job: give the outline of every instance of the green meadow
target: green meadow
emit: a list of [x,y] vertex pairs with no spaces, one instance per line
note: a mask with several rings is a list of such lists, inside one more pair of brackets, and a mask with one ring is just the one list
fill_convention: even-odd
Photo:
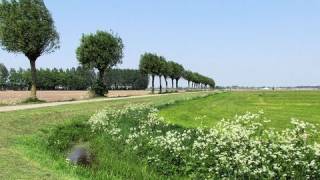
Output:
[[[290,127],[290,118],[295,118],[316,124],[320,118],[320,91],[281,91],[275,92],[263,91],[249,92],[223,92],[211,93],[205,92],[172,94],[161,96],[119,100],[104,102],[94,102],[18,111],[0,113],[0,179],[168,179],[166,175],[160,174],[137,156],[123,143],[116,143],[104,135],[92,135],[91,131],[86,122],[96,112],[103,109],[121,109],[128,104],[150,104],[159,108],[161,117],[178,128],[212,127],[223,118],[233,118],[236,114],[241,115],[248,111],[254,113],[262,110],[271,122],[268,126],[278,129]],[[79,167],[66,163],[66,158],[71,146],[79,144],[89,147],[96,155],[96,162],[91,168]],[[67,146],[49,144],[49,143],[58,140]],[[185,179],[185,177],[172,175],[170,179]]]
[[212,127],[219,121],[224,118],[226,119],[234,117],[236,114],[241,115],[247,112],[256,113],[260,111],[263,111],[265,115],[271,122],[269,126],[275,128],[282,129],[290,126],[291,119],[294,118],[315,124],[320,123],[320,91],[278,91],[274,92],[270,91],[242,91],[240,92],[228,92],[216,94],[208,97],[184,102],[180,102],[174,105],[162,109],[161,114],[168,122],[181,125],[187,127],[197,127],[201,126]]

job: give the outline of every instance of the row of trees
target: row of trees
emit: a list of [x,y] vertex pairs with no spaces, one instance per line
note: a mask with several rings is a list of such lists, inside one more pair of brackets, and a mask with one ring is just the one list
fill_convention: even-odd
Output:
[[0,91],[2,88],[3,90],[6,84],[7,80],[7,79],[9,75],[9,73],[7,69],[4,65],[5,64],[0,63]]
[[31,99],[37,99],[36,92],[36,79],[37,75],[36,70],[36,60],[44,54],[53,52],[59,48],[59,35],[55,28],[53,19],[49,11],[42,0],[2,0],[0,4],[0,43],[6,51],[14,53],[22,53],[27,57],[30,63],[31,71]]
[[211,78],[204,76],[198,73],[187,70],[188,71],[184,71],[183,76],[184,79],[188,81],[188,88],[199,88],[203,89],[204,88],[208,88],[208,85],[211,88],[215,88],[215,81]]
[[[54,69],[38,69],[37,72],[38,77],[37,80],[37,84],[38,84],[37,88],[41,90],[84,90],[91,86],[94,79],[96,75],[95,75],[94,71],[89,70],[81,67],[67,69],[66,70],[53,68]],[[3,89],[12,90],[27,90],[31,89],[32,85],[32,78],[30,69],[23,69],[21,68],[17,70],[13,69],[10,69],[8,79]]]
[[[36,66],[36,62],[39,57],[47,53],[51,53],[60,48],[59,43],[59,35],[55,27],[53,19],[43,0],[1,0],[0,5],[0,43],[6,51],[14,53],[22,53],[27,57],[30,63],[31,81],[31,99],[37,99],[36,91],[39,80],[37,80],[37,76],[41,76],[37,73]],[[105,72],[109,70],[115,65],[120,63],[123,56],[123,48],[124,46],[120,37],[112,33],[98,31],[94,34],[83,35],[79,48],[76,51],[77,58],[84,67],[92,69],[96,68],[99,72],[98,77],[92,87],[97,95],[104,95],[107,91],[107,87],[104,83]]]
[[[30,63],[30,75],[31,99],[37,99],[36,93],[37,85],[41,88],[43,81],[37,79],[37,74],[41,78],[39,73],[36,69],[36,60],[44,54],[51,53],[59,48],[59,35],[55,28],[53,19],[49,11],[42,0],[2,0],[0,4],[0,45],[9,52],[16,53],[22,53],[27,57]],[[115,66],[122,63],[123,52],[124,46],[121,38],[112,32],[98,31],[96,33],[88,34],[82,36],[79,46],[76,51],[76,55],[79,62],[82,66],[93,71],[95,69],[99,71],[98,75],[92,87],[96,94],[102,96],[108,91],[106,73],[110,71]],[[178,88],[178,82],[181,77],[186,77],[183,66],[171,61],[166,61],[164,57],[149,53],[147,53],[141,56],[140,69],[144,74],[152,76],[152,92],[154,92],[154,80],[155,76],[160,76],[160,92],[162,92],[162,84],[161,80],[163,76],[166,83],[166,90],[168,87],[168,83],[167,79],[171,78],[173,88],[173,81],[176,80],[176,88]],[[214,88],[214,81],[196,73],[194,73],[187,80],[192,82],[194,87],[201,87],[209,85]],[[38,83],[41,83],[40,87]]]
[[[92,87],[98,75],[92,70],[86,68],[80,67],[67,69],[66,70],[53,68],[54,69],[37,69],[38,78],[37,79],[38,89],[43,90],[86,90]],[[127,69],[113,69],[106,73],[107,74],[106,83],[109,89],[132,89],[137,90],[146,89],[148,85],[148,76],[141,74],[139,70]],[[8,70],[3,64],[0,64],[0,90],[26,90],[30,89],[32,85],[31,74],[30,68],[26,70],[21,68],[17,70],[13,69]]]
[[192,88],[209,88],[208,87],[214,88],[215,84],[214,80],[210,78],[194,72],[185,69],[182,65],[172,61],[168,61],[162,56],[152,53],[146,53],[141,56],[140,61],[139,68],[142,73],[150,75],[152,79],[152,93],[154,93],[154,85],[155,77],[158,76],[160,84],[160,93],[164,92],[163,91],[162,84],[162,77],[164,78],[166,86],[166,93],[168,90],[168,78],[172,79],[171,80],[172,88],[174,88],[174,79],[176,82],[176,91],[178,88],[179,79],[183,78],[188,81],[188,88],[190,88],[190,83],[192,83]]
[[106,83],[108,89],[119,90],[129,90],[127,89],[136,90],[144,90],[148,88],[149,80],[148,75],[144,74],[142,74],[139,70],[127,69],[114,69],[107,71],[105,74],[105,85]]

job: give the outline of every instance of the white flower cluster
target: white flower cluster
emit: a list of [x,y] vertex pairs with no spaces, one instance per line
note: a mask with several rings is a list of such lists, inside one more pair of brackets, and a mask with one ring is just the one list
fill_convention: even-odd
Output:
[[292,122],[294,128],[278,131],[266,128],[264,124],[271,122],[265,119],[262,112],[254,114],[249,112],[240,116],[235,116],[233,119],[220,121],[215,128],[208,128],[188,129],[173,125],[166,124],[163,118],[159,116],[157,109],[146,105],[137,105],[133,106],[129,106],[121,110],[105,110],[94,115],[89,121],[93,131],[101,131],[109,134],[115,140],[123,140],[131,147],[133,152],[145,159],[153,167],[165,175],[177,175],[188,176],[195,179],[221,179],[225,178],[246,179],[320,179],[320,145],[314,142],[317,135],[315,127],[311,124],[293,119]]

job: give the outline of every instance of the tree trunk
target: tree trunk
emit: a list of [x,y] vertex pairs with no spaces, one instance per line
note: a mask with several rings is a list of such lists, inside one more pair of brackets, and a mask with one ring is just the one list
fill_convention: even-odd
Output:
[[35,99],[37,99],[37,95],[36,92],[37,94],[36,81],[36,60],[28,60],[30,61],[31,69],[31,84],[32,82],[31,91],[30,98]]
[[99,76],[99,79],[102,83],[103,81],[104,78],[103,77],[104,72],[103,74],[104,71],[103,70],[99,70],[99,74],[98,72]]
[[162,80],[161,76],[159,76],[160,88],[160,95],[162,92]]
[[176,79],[176,91],[178,91],[178,81],[180,80]]
[[154,79],[155,77],[156,76],[152,75],[152,94],[154,94]]
[[174,79],[172,77],[171,81],[172,79],[172,90],[174,87]]
[[168,84],[167,77],[165,77],[166,88],[166,92],[168,92]]

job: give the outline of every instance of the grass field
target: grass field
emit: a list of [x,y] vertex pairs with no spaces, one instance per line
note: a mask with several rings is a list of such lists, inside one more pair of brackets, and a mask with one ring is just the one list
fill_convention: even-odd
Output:
[[224,118],[231,118],[237,114],[241,115],[248,111],[254,113],[263,110],[267,118],[271,120],[270,126],[272,127],[281,129],[289,126],[291,118],[295,118],[313,123],[320,123],[320,91],[280,91],[278,92],[266,91],[260,92],[243,92],[221,93],[205,98],[193,100],[189,102],[181,102],[176,105],[161,109],[161,115],[165,117],[165,119],[171,123],[179,124],[188,127],[192,127],[205,126],[212,127],[219,121]]
[[[268,118],[272,120],[271,126],[280,129],[285,127],[289,127],[290,118],[294,117],[303,120],[314,123],[319,123],[320,115],[320,91],[293,91],[269,92],[266,91],[262,92],[242,92],[220,93],[200,98],[198,97],[208,93],[202,92],[194,93],[174,94],[162,96],[103,102],[95,102],[69,105],[12,112],[0,113],[0,179],[83,179],[97,177],[103,177],[103,179],[166,179],[155,172],[126,150],[122,144],[116,144],[106,141],[106,136],[97,136],[89,141],[96,151],[102,151],[97,154],[102,164],[97,164],[90,172],[84,169],[68,166],[65,162],[65,153],[52,153],[46,149],[46,137],[52,132],[51,128],[58,128],[57,134],[52,134],[55,139],[63,138],[64,134],[73,136],[72,133],[76,133],[83,132],[83,136],[86,137],[86,131],[76,129],[79,123],[85,122],[96,112],[104,108],[115,109],[122,109],[125,105],[147,103],[162,107],[160,113],[167,121],[187,127],[214,126],[217,122],[223,118],[230,118],[237,114],[241,114],[247,111],[256,112],[262,109]],[[188,98],[196,98],[195,100],[183,101],[178,101]],[[177,102],[172,105],[160,106],[174,101]],[[179,179],[179,177],[172,177],[172,179]]]
[[[71,176],[66,172],[56,170],[57,168],[50,167],[52,164],[49,157],[42,157],[43,162],[34,159],[39,153],[30,150],[29,147],[25,148],[24,147],[20,148],[20,143],[19,139],[31,136],[35,136],[41,129],[45,129],[56,125],[74,121],[85,121],[96,112],[104,108],[120,108],[127,104],[148,103],[159,105],[174,100],[184,99],[187,97],[195,97],[203,94],[201,91],[200,93],[176,94],[171,95],[123,100],[108,102],[100,102],[86,103],[45,108],[12,112],[8,112],[0,113],[0,179],[71,179],[76,177]],[[137,168],[141,175],[143,173],[138,167],[131,169],[126,169],[122,172],[117,172],[117,167],[113,167],[109,167],[110,176],[119,177],[124,176],[125,173],[132,173],[136,172],[138,175]],[[122,158],[115,155],[112,158]],[[149,174],[146,171],[145,174]],[[115,159],[110,159],[111,161]]]

